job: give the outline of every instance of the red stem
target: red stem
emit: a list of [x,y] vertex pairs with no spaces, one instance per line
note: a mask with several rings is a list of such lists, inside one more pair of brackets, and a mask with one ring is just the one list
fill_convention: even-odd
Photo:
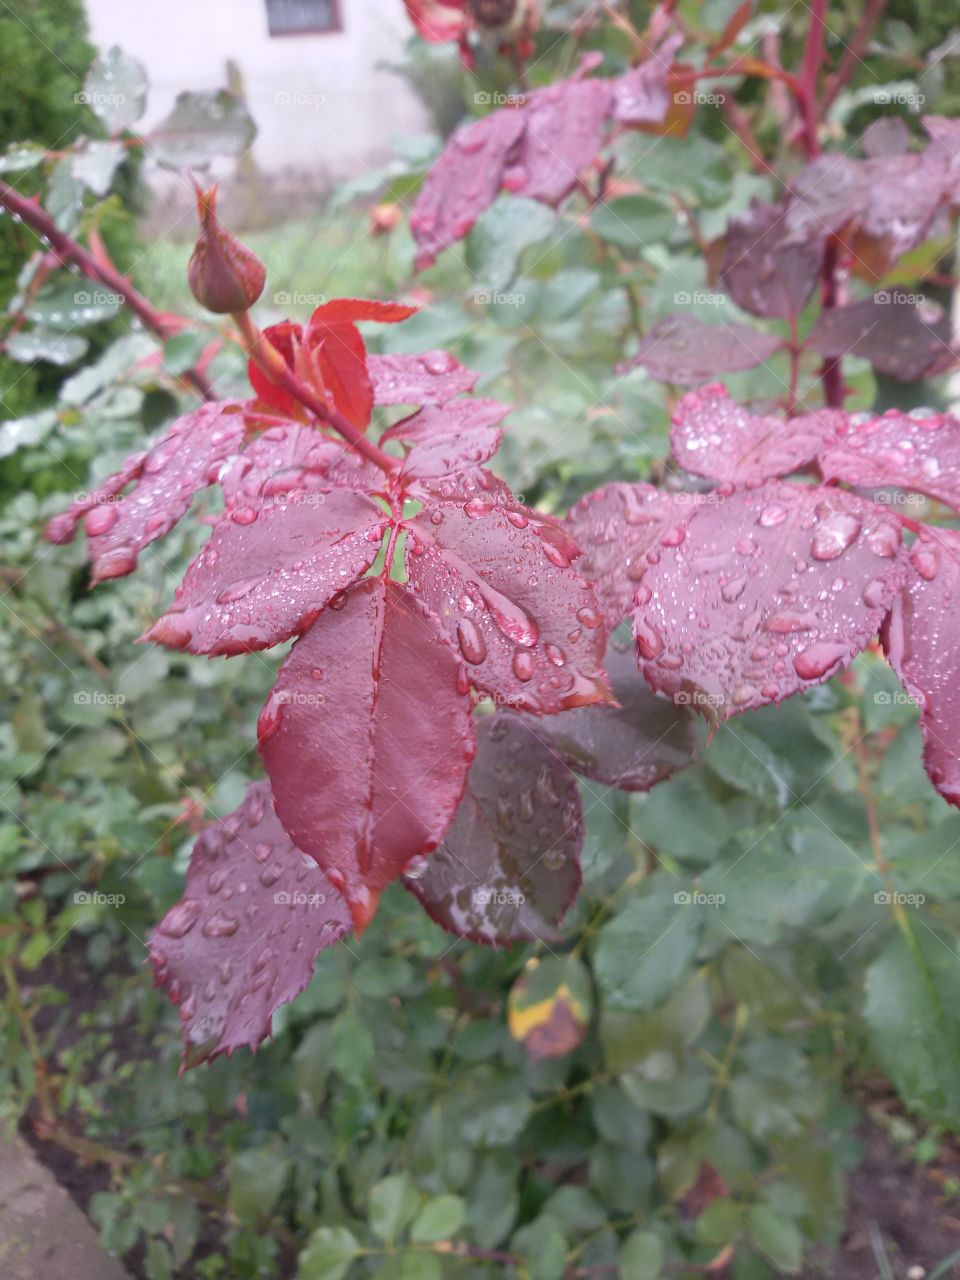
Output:
[[788,416],[792,416],[796,413],[799,376],[800,352],[801,348],[799,343],[797,317],[792,313],[789,318],[790,332],[790,371],[788,405],[787,412]]
[[[823,384],[826,406],[833,408],[842,408],[845,392],[842,369],[842,357],[825,357],[821,366],[820,378]],[[835,307],[838,301],[836,272],[837,262],[837,243],[832,236],[828,241],[823,260],[821,282],[821,303],[824,310]]]
[[810,11],[811,16],[806,40],[801,78],[801,98],[800,103],[804,121],[804,140],[808,157],[812,159],[820,154],[818,133],[817,92],[819,74],[824,58],[824,43],[826,0],[813,0]]
[[[169,338],[173,332],[168,321],[121,273],[111,266],[100,262],[89,252],[58,227],[36,199],[29,199],[0,179],[0,204],[33,230],[47,243],[65,265],[74,264],[90,279],[96,281],[118,295],[124,303],[142,322],[162,340]],[[215,399],[213,388],[203,373],[192,368],[183,375],[205,399]]]
[[[815,159],[819,154],[817,94],[819,74],[824,60],[824,45],[826,0],[812,0],[801,78],[801,108],[804,122],[803,137],[808,159]],[[835,307],[838,301],[837,263],[838,249],[836,240],[831,236],[825,249],[821,271],[821,303],[824,311]],[[820,376],[823,386],[826,406],[833,408],[842,408],[845,393],[841,357],[828,357],[822,362]]]

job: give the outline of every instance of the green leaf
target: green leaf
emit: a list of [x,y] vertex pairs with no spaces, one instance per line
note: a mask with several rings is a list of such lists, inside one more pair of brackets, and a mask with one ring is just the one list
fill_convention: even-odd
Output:
[[72,168],[74,177],[95,195],[102,197],[109,192],[116,170],[125,157],[126,150],[122,143],[98,140],[88,140],[82,149],[74,155]]
[[755,836],[745,832],[743,847],[702,873],[702,890],[723,899],[717,909],[719,932],[728,938],[731,933],[749,945],[773,945],[779,941],[787,928],[813,927],[833,919],[857,896],[868,879],[871,854],[863,832],[864,847],[859,849],[835,833],[804,809],[797,818],[786,817],[771,831],[760,829]]
[[83,280],[45,294],[32,302],[25,308],[25,313],[32,322],[39,326],[68,333],[81,324],[98,323],[114,318],[122,306],[122,296],[88,281]]
[[8,456],[23,446],[36,444],[43,440],[57,424],[57,414],[51,410],[42,410],[32,414],[0,423],[0,458]]
[[531,1112],[531,1101],[521,1077],[493,1071],[485,1066],[473,1069],[459,1079],[458,1087],[451,1095],[445,1108],[453,1131],[470,1147],[506,1146],[514,1142],[527,1123]]
[[743,1229],[745,1216],[743,1208],[734,1201],[724,1196],[712,1201],[700,1215],[696,1223],[696,1232],[699,1239],[708,1245],[721,1246],[738,1239]]
[[78,335],[63,334],[54,331],[35,328],[29,331],[23,330],[10,336],[5,343],[6,354],[15,361],[26,364],[43,361],[62,366],[73,363],[86,352],[88,345],[86,339]]
[[330,1046],[332,1034],[330,1021],[322,1020],[314,1023],[309,1029],[293,1055],[293,1064],[295,1069],[297,1087],[316,1103],[322,1102],[325,1096],[327,1080],[330,1069]]
[[233,1159],[229,1178],[228,1201],[231,1208],[242,1221],[264,1219],[269,1217],[282,1191],[291,1167],[291,1162],[283,1153],[281,1148],[270,1146],[240,1152]]
[[798,1274],[802,1265],[803,1243],[801,1234],[791,1219],[766,1205],[753,1205],[748,1214],[748,1230],[755,1245],[774,1265],[780,1271],[789,1274]]
[[241,99],[225,89],[214,92],[182,92],[178,94],[172,112],[150,132],[148,141],[153,156],[162,164],[175,169],[204,168],[220,156],[237,157],[249,148],[256,134],[256,127]]
[[418,1252],[407,1252],[400,1257],[399,1264],[399,1280],[443,1280],[443,1270],[440,1258],[430,1253]]
[[97,59],[88,73],[80,99],[87,104],[103,123],[111,135],[130,127],[141,117],[145,108],[148,83],[146,71],[140,62],[126,54],[117,46],[113,46],[105,56]]
[[960,1020],[956,993],[960,972],[960,962],[953,942],[942,939],[927,927],[910,922],[912,937],[893,935],[866,972],[864,1014],[873,1048],[908,1108],[918,1111],[931,1121],[953,1128],[960,1126]]
[[342,1226],[320,1228],[313,1232],[305,1250],[300,1254],[297,1274],[298,1280],[341,1280],[347,1273],[353,1260],[358,1256],[360,1249],[359,1243],[351,1231]]
[[643,195],[629,195],[596,205],[590,220],[592,230],[599,236],[623,249],[637,251],[651,243],[668,239],[677,225],[677,216],[674,208],[662,201]]
[[893,882],[897,891],[906,894],[919,894],[942,901],[952,901],[960,896],[960,858],[956,855],[960,845],[960,815],[953,811],[941,822],[919,834],[896,831],[884,832],[884,850],[890,862]]
[[0,155],[0,173],[15,172],[23,171],[38,165],[45,159],[45,150],[31,145],[23,145],[10,147],[4,154]]
[[472,1236],[481,1247],[492,1249],[506,1238],[516,1219],[518,1210],[517,1184],[520,1172],[518,1159],[512,1154],[496,1152],[483,1157],[478,1164],[472,1180],[466,1220]]
[[550,1214],[541,1214],[538,1218],[518,1230],[511,1239],[511,1250],[524,1257],[529,1280],[563,1280],[568,1245],[559,1223]]
[[163,354],[164,366],[169,373],[175,376],[185,373],[197,363],[209,341],[209,335],[199,330],[185,330],[171,337],[165,344]]
[[387,1242],[393,1242],[404,1228],[413,1220],[419,1206],[420,1198],[410,1176],[406,1172],[387,1176],[375,1185],[370,1191],[368,1211],[369,1224],[374,1233]]
[[420,1243],[430,1243],[451,1238],[460,1228],[465,1220],[466,1207],[464,1200],[459,1196],[451,1194],[443,1194],[428,1200],[419,1213],[411,1229],[411,1239]]
[[665,1250],[662,1240],[652,1232],[637,1230],[629,1235],[621,1248],[619,1260],[619,1274],[622,1280],[655,1280],[660,1275],[665,1259]]
[[367,1073],[374,1060],[374,1042],[370,1030],[361,1020],[355,1009],[351,1007],[344,1010],[334,1021],[330,1054],[331,1066],[348,1080],[356,1080]]
[[482,296],[506,289],[516,274],[523,250],[545,239],[553,230],[556,220],[555,212],[535,200],[502,194],[496,202],[481,214],[471,231],[466,244],[467,265],[475,276],[474,301],[481,303],[492,300]]
[[666,877],[660,877],[660,886],[653,892],[632,899],[624,910],[601,930],[594,960],[595,977],[609,1008],[642,1011],[653,1009],[667,999],[693,964],[703,927],[703,909],[695,904],[678,900],[675,894],[683,889],[682,883],[676,880],[677,890],[662,885]]
[[659,852],[698,867],[709,864],[728,840],[750,821],[755,808],[742,798],[731,801],[717,794],[719,789],[703,766],[695,766],[656,787],[648,796],[631,796],[631,806],[635,815],[634,824],[643,841]]

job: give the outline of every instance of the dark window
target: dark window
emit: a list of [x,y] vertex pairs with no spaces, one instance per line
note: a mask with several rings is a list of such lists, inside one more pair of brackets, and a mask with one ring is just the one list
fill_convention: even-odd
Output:
[[266,0],[269,35],[303,34],[336,31],[340,30],[339,0]]

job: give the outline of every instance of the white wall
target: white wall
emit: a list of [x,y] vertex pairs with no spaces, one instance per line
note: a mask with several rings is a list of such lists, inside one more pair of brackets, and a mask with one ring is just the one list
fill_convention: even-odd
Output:
[[328,34],[269,36],[264,0],[87,0],[92,39],[103,50],[116,43],[145,64],[151,83],[147,114],[139,127],[157,122],[169,112],[176,94],[185,89],[214,89],[226,85],[225,61],[236,60],[243,74],[248,104],[259,130],[253,151],[260,168],[267,171],[292,166],[306,170],[325,169],[336,177],[357,175],[387,155],[390,134],[422,131],[429,127],[424,110],[403,78],[376,65],[381,62],[402,63],[404,44],[411,31],[401,0],[340,0],[342,31]]

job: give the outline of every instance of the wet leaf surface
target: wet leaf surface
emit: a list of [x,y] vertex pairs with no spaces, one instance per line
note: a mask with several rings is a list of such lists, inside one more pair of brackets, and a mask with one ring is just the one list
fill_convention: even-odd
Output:
[[672,316],[657,323],[641,341],[634,355],[622,366],[623,370],[641,366],[653,377],[661,381],[690,385],[708,381],[719,373],[739,371],[760,366],[782,346],[781,338],[740,324],[706,324],[690,316]]
[[914,381],[938,363],[951,359],[949,325],[941,309],[933,304],[915,304],[908,300],[915,296],[898,289],[891,291],[880,291],[869,299],[822,312],[807,339],[807,347],[829,358],[847,354],[859,356],[869,361],[877,371],[903,381]]
[[646,791],[692,762],[695,749],[695,735],[691,714],[684,707],[654,693],[638,671],[635,649],[628,636],[616,636],[608,645],[604,662],[618,707],[599,705],[563,712],[540,721],[535,730],[575,772],[595,781],[627,791]]
[[883,645],[889,661],[920,708],[925,747],[924,756],[926,769],[934,785],[949,803],[960,806],[960,755],[957,732],[960,721],[960,659],[955,638],[960,621],[960,533],[952,530],[926,528],[919,535],[910,552],[910,570],[903,592],[895,601],[883,633]]
[[879,417],[863,421],[841,418],[838,430],[826,439],[819,459],[825,480],[838,480],[863,488],[894,486],[923,493],[960,510],[960,422],[948,413],[923,417],[892,410]]
[[647,567],[646,554],[666,536],[670,540],[676,537],[697,505],[705,500],[705,495],[681,492],[671,493],[647,484],[613,483],[588,494],[575,505],[567,519],[567,526],[583,554],[576,563],[579,571],[595,586],[601,609],[609,626],[613,627],[631,612],[638,583]]
[[633,626],[642,670],[652,687],[718,721],[750,708],[779,701],[824,680],[844,667],[876,634],[903,580],[905,569],[899,523],[892,515],[843,491],[773,482],[754,489],[741,489],[694,512],[678,545],[654,549],[639,585]]
[[801,468],[815,458],[825,436],[843,424],[846,416],[838,411],[825,409],[788,419],[781,414],[758,415],[749,411],[730,398],[723,384],[714,383],[690,392],[681,399],[673,414],[670,435],[673,454],[677,462],[691,473],[726,482],[755,482],[786,475]]
[[431,852],[442,838],[460,800],[473,750],[473,732],[461,661],[444,638],[438,621],[406,587],[386,579],[369,577],[332,602],[294,646],[280,670],[277,683],[260,716],[258,735],[281,822],[298,847],[313,855],[349,901],[359,928],[370,919],[380,891],[415,857]]
[[557,754],[539,737],[537,722],[503,712],[477,720],[477,753],[468,777],[466,792],[453,822],[436,854],[409,870],[403,881],[435,920],[453,933],[485,943],[502,944],[526,938],[551,937],[580,889],[579,852],[583,837],[581,806],[575,778]]
[[227,817],[207,827],[194,846],[183,895],[150,935],[150,957],[157,981],[179,1008],[185,1043],[184,1066],[190,1066],[244,1046],[255,1048],[269,1034],[273,1011],[296,995],[309,983],[317,954],[349,931],[352,922],[345,901],[312,860],[292,845],[274,813],[268,782],[249,785],[243,804]]
[[[229,401],[207,404],[177,420],[147,452],[129,458],[122,469],[48,523],[46,536],[55,543],[71,541],[82,518],[87,536],[92,583],[132,573],[142,549],[171,530],[187,512],[197,491],[215,482],[222,463],[239,449],[246,428],[241,404]],[[122,491],[132,482],[133,488],[126,495]]]
[[485,495],[462,502],[434,502],[408,524],[407,565],[410,584],[427,603],[463,657],[469,681],[500,704],[543,714],[608,699],[601,659],[605,641],[603,621],[594,592],[573,566],[579,550],[561,525],[518,504],[504,505]]
[[232,655],[267,648],[305,630],[335,595],[350,586],[374,563],[389,518],[370,497],[344,488],[323,492],[296,493],[261,510],[236,509],[218,522],[201,554],[189,567],[172,606],[142,637],[174,648],[210,655]]

